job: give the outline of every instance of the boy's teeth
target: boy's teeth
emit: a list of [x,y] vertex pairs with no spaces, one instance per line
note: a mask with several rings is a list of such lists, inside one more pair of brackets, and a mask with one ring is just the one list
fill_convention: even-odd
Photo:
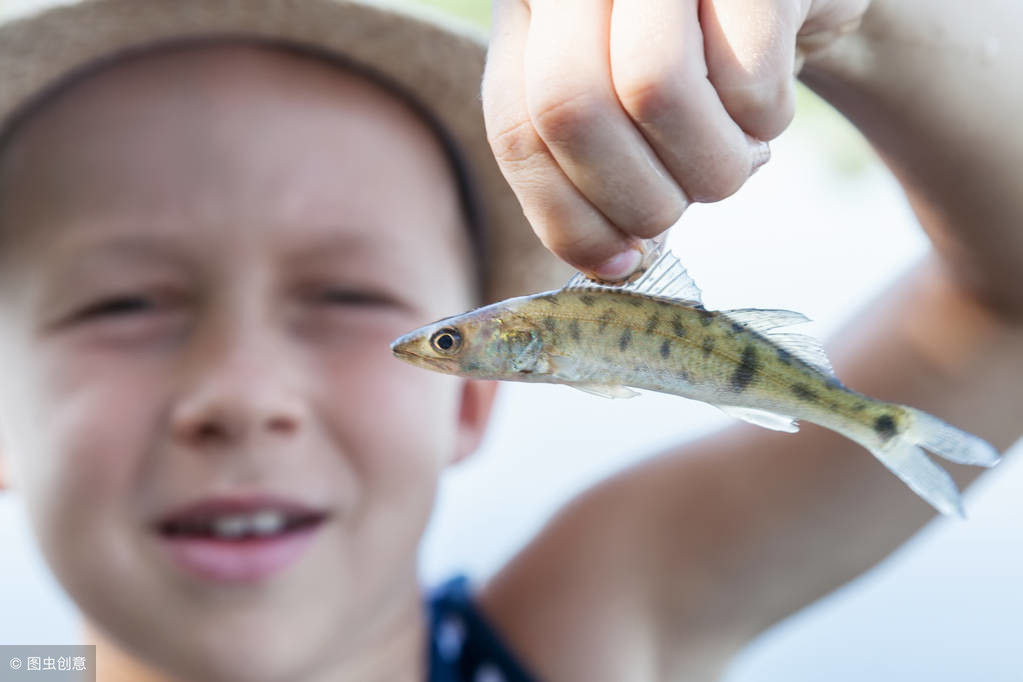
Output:
[[252,514],[237,514],[216,518],[212,524],[212,530],[215,536],[230,538],[236,538],[249,534],[265,536],[277,533],[285,526],[285,519],[282,513],[270,510],[263,510]]
[[269,510],[265,510],[257,513],[249,519],[250,529],[258,535],[267,535],[277,533],[284,527],[285,519],[281,513]]
[[247,516],[237,515],[218,517],[213,521],[212,528],[215,535],[231,538],[239,537],[247,531],[249,527],[249,520]]

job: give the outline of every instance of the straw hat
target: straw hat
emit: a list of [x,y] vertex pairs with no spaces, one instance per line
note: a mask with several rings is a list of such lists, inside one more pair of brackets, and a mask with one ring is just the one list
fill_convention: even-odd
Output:
[[484,297],[487,302],[555,287],[565,281],[572,271],[544,249],[523,217],[522,210],[496,165],[486,140],[479,94],[485,56],[485,37],[478,30],[433,11],[374,0],[21,0],[21,16],[12,16],[19,3],[0,11],[0,19],[0,131],[8,127],[19,110],[65,78],[104,59],[164,42],[221,37],[248,37],[286,43],[336,56],[381,75],[430,112],[460,152],[478,201],[484,239]]

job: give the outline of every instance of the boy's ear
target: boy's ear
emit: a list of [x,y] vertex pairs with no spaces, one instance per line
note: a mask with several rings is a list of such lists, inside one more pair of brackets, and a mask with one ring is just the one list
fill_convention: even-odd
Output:
[[465,380],[463,384],[455,455],[451,463],[460,462],[475,452],[482,441],[490,416],[499,383],[495,381]]

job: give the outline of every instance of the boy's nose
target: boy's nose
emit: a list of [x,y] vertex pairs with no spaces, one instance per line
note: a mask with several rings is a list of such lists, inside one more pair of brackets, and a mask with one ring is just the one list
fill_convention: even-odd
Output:
[[302,409],[295,382],[289,379],[288,365],[269,343],[242,342],[231,345],[230,350],[195,367],[192,376],[188,377],[173,409],[171,420],[175,439],[192,447],[203,446],[216,442],[236,444],[250,437],[283,436],[293,435],[302,427]]

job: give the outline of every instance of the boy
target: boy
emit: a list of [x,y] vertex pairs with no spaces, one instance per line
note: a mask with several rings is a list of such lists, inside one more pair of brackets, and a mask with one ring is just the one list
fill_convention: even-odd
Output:
[[[931,515],[860,448],[809,427],[798,437],[742,431],[646,462],[597,486],[569,506],[467,605],[448,595],[472,628],[460,636],[438,619],[429,633],[415,573],[415,553],[442,467],[473,452],[485,426],[495,387],[419,371],[391,359],[388,341],[420,324],[485,301],[550,286],[563,278],[531,243],[486,158],[479,116],[469,116],[475,82],[457,67],[481,70],[481,47],[432,25],[356,3],[115,2],[107,0],[45,14],[2,33],[5,133],[0,163],[2,423],[3,456],[25,498],[44,554],[99,640],[103,680],[412,680],[427,677],[426,646],[433,679],[709,679],[755,632],[875,563]],[[989,221],[906,282],[854,341],[838,371],[858,388],[933,411],[1005,448],[1018,434],[1021,338],[1018,301],[1000,273],[1019,258],[1019,196],[965,185],[957,208],[984,199]],[[626,198],[579,168],[598,165],[607,152],[541,123],[535,131],[554,161],[528,147],[532,117],[511,127],[493,124],[502,110],[510,121],[529,78],[489,73],[486,94],[491,135],[508,176],[542,237],[578,266],[596,269],[629,241],[611,215],[646,236],[666,227],[682,197],[715,199],[687,187],[685,159],[664,164],[666,207],[648,224],[614,205]],[[972,140],[958,162],[988,176],[1020,142],[1013,137],[996,150]],[[35,99],[56,78],[129,45],[136,47]],[[498,20],[492,60],[507,56],[523,28]],[[456,154],[467,156],[481,194],[478,208]],[[1011,117],[1020,103],[1007,96],[983,118]],[[951,238],[967,228],[951,219],[929,224]],[[613,148],[643,157],[637,132]],[[916,141],[946,137],[940,119]],[[870,14],[861,41],[874,41]],[[323,50],[357,65],[326,61]],[[812,67],[828,74],[823,55]]]

